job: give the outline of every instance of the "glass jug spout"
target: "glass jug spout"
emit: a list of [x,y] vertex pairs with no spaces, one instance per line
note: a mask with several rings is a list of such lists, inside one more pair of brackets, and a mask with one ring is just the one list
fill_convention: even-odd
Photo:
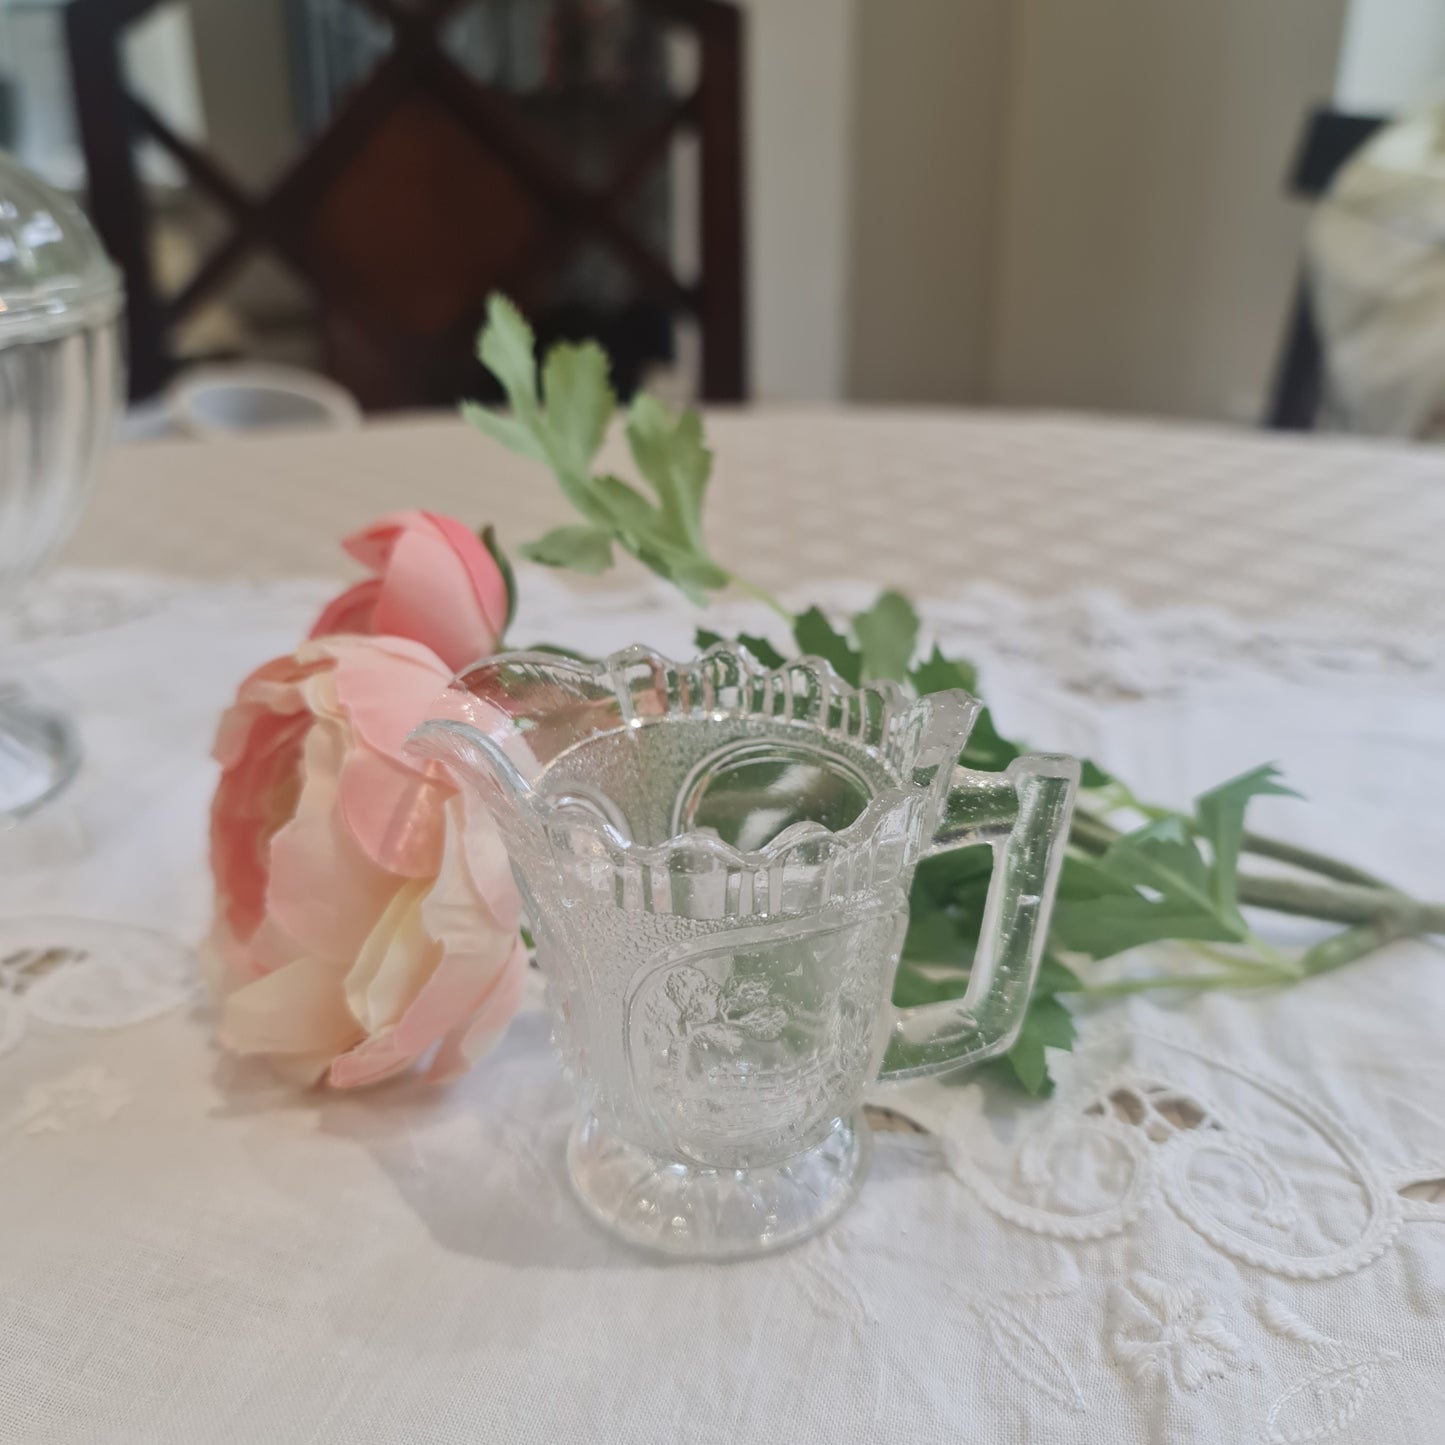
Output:
[[[597,679],[596,669],[582,662],[543,653],[516,653],[485,659],[459,676],[433,706],[432,715],[412,733],[407,746],[411,755],[441,762],[459,786],[481,797],[495,818],[516,861],[521,852],[515,845],[537,830],[544,801],[553,806],[567,802],[546,780],[558,758],[594,737],[615,733],[620,724],[616,694]],[[585,801],[608,822],[614,822],[619,810],[597,789]]]
[[406,740],[406,752],[413,757],[440,763],[460,789],[481,798],[505,835],[527,825],[533,790],[524,772],[509,755],[502,741],[491,732],[463,716],[437,716],[419,725]]

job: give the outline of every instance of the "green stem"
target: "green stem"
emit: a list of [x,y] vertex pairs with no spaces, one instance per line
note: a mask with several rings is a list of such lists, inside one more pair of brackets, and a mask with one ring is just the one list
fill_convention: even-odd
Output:
[[[1241,874],[1238,879],[1239,903],[1279,913],[1362,926],[1378,926],[1388,919],[1392,928],[1403,928],[1405,933],[1445,933],[1445,905],[1424,903],[1372,879],[1368,884],[1361,880],[1369,876],[1347,865],[1289,844],[1247,835],[1249,850],[1336,879],[1328,884],[1299,879]],[[1122,835],[1117,829],[1088,812],[1075,809],[1070,842],[1094,856],[1102,854]]]
[[1241,960],[1237,955],[1229,953],[1226,949],[1206,942],[1195,940],[1181,940],[1182,944],[1192,953],[1211,962],[1224,965],[1230,969],[1237,969]]
[[796,615],[790,612],[768,591],[736,573],[728,573],[732,585],[767,607],[788,624],[790,629],[796,624]]
[[1378,877],[1354,866],[1306,848],[1252,832],[1245,831],[1242,841],[1243,850],[1256,856],[1270,858],[1339,882],[1377,889],[1389,889],[1390,885]]
[[1301,971],[1298,965],[1268,943],[1251,933],[1235,946],[1247,951],[1243,954],[1229,952],[1222,948],[1196,940],[1180,940],[1181,944],[1191,952],[1212,962],[1221,963],[1236,971],[1247,963],[1263,968],[1267,973],[1275,975],[1288,975],[1297,979]]
[[[1242,839],[1242,850],[1254,856],[1269,858],[1341,883],[1377,890],[1396,891],[1384,880],[1352,865],[1307,848],[1246,830]],[[1077,809],[1074,816],[1075,843],[1091,852],[1103,851],[1123,834],[1099,816]],[[1165,812],[1131,800],[1131,805],[1150,815]]]
[[1300,959],[1301,972],[1306,976],[1328,972],[1355,961],[1399,939],[1412,936],[1418,931],[1413,925],[1413,920],[1403,913],[1396,913],[1363,926],[1345,930],[1313,946]]
[[1258,907],[1274,912],[1357,925],[1380,926],[1387,922],[1410,933],[1445,933],[1445,906],[1424,903],[1391,890],[1344,884],[1323,885],[1293,879],[1239,875],[1238,898],[1242,905]]
[[1116,997],[1160,989],[1181,989],[1201,991],[1218,989],[1259,987],[1293,982],[1296,974],[1262,970],[1252,970],[1198,975],[1152,975],[1093,985],[1084,985],[1073,992],[1092,997]]
[[1092,854],[1102,854],[1123,835],[1119,830],[1096,816],[1076,807],[1072,817],[1070,842]]

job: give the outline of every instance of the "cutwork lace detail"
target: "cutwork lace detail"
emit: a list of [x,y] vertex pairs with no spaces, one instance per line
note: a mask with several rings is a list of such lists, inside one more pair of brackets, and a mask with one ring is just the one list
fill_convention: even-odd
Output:
[[[950,595],[922,599],[922,609],[942,645],[985,663],[996,660],[1035,669],[1070,692],[1103,700],[1171,696],[1241,673],[1316,685],[1337,685],[1342,676],[1367,674],[1430,680],[1445,678],[1445,649],[1437,639],[1382,632],[1350,632],[1306,622],[1249,620],[1207,606],[1142,610],[1109,591],[1088,588],[1048,597],[1028,597],[995,583],[969,582]],[[807,594],[790,600],[846,615],[869,605],[878,590],[852,581],[809,586]],[[765,622],[757,608],[739,604],[715,609],[720,631],[753,630]],[[632,605],[646,605],[640,595]]]
[[1445,1222],[1445,1163],[1427,1162],[1398,1174],[1391,1182],[1402,1201],[1402,1212],[1407,1219],[1431,1222]]
[[194,960],[189,950],[161,932],[76,918],[0,918],[0,1055],[20,1045],[29,1019],[69,1028],[102,1029],[126,1027],[167,1013],[192,997],[196,988]]
[[[1341,1244],[1307,1217],[1297,1187],[1274,1160],[1268,1139],[1251,1137],[1223,1104],[1207,1096],[1200,1086],[1174,1084],[1152,1070],[1120,1069],[1087,1089],[1081,1081],[1092,1049],[1116,1045],[1124,1035],[1104,1034],[1080,1048],[1070,1063],[1075,1082],[1065,1084],[1046,1116],[1020,1143],[1001,1181],[963,1148],[950,1151],[953,1170],[992,1211],[1036,1233],[1079,1241],[1122,1233],[1156,1198],[1162,1198],[1204,1239],[1236,1260],[1287,1278],[1316,1279],[1351,1273],[1371,1262],[1387,1248],[1402,1222],[1402,1202],[1347,1127],[1300,1091],[1167,1034],[1137,1031],[1127,1036],[1133,1043],[1151,1043],[1192,1062],[1191,1074],[1214,1078],[1250,1109],[1249,1118],[1268,1117],[1300,1141],[1320,1182],[1352,1212],[1352,1237]],[[1080,1199],[1076,1180],[1083,1173],[1092,1181],[1093,1197]]]

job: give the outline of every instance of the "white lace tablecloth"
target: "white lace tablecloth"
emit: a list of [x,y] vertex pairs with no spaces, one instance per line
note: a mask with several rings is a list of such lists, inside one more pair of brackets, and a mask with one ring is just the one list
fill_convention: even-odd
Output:
[[[0,1441],[164,1444],[441,1442],[1005,1442],[1009,1445],[1340,1441],[1347,1445],[1434,1445],[1445,1438],[1445,958],[1436,944],[1410,943],[1288,991],[1136,1001],[1082,1011],[1080,1048],[1057,1061],[1060,1089],[1041,1103],[983,1084],[913,1085],[883,1099],[933,1132],[881,1134],[859,1203],[823,1236],[777,1258],[721,1266],[661,1265],[633,1255],[590,1226],[566,1191],[561,1154],[569,1107],[541,1013],[530,1008],[470,1077],[443,1091],[405,1082],[360,1096],[299,1095],[216,1054],[186,948],[206,919],[205,808],[214,773],[205,756],[217,713],[246,669],[293,644],[327,588],[311,583],[188,582],[73,571],[39,591],[8,641],[78,708],[89,764],[64,802],[0,842]],[[930,624],[980,659],[1003,726],[1039,745],[1089,752],[1145,791],[1176,801],[1244,766],[1275,757],[1312,804],[1264,799],[1261,826],[1354,857],[1410,888],[1445,894],[1445,686],[1430,642],[1254,626],[1200,610],[1143,616],[1116,599],[1065,591],[1033,601],[995,587],[956,588],[926,608]],[[518,632],[598,650],[638,638],[682,649],[690,619],[653,587],[575,597],[553,578],[527,573]],[[854,584],[826,590],[841,604],[867,591]]]

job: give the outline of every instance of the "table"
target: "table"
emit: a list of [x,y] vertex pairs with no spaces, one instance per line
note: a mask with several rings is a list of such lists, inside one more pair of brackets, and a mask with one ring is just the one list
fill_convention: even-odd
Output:
[[[939,597],[969,578],[983,577],[1036,597],[1103,585],[1143,608],[1197,602],[1265,621],[1304,616],[1334,626],[1378,625],[1400,633],[1445,632],[1445,595],[1437,568],[1445,536],[1445,454],[1429,449],[1057,415],[820,409],[711,412],[707,429],[717,457],[709,499],[709,534],[718,555],[765,587],[843,576]],[[364,433],[281,436],[208,444],[172,440],[113,451],[96,501],[65,559],[81,565],[140,565],[188,576],[335,575],[346,566],[334,544],[340,532],[393,508],[418,506],[496,525],[510,544],[572,519],[554,485],[537,469],[449,418],[423,417],[369,425]],[[614,440],[603,462],[623,470],[626,456]]]
[[[207,920],[203,809],[214,775],[203,754],[218,710],[246,668],[293,645],[341,573],[334,534],[391,506],[440,506],[521,539],[566,516],[535,476],[450,422],[422,418],[341,435],[118,451],[66,564],[11,625],[10,644],[77,703],[91,763],[65,803],[0,845],[0,1440],[85,1442],[700,1441],[1299,1442],[1431,1445],[1445,1435],[1445,1063],[1438,1047],[1445,963],[1434,943],[1410,943],[1289,991],[1143,998],[1079,1009],[1080,1047],[1058,1060],[1056,1095],[1032,1104],[984,1083],[910,1085],[879,1100],[928,1131],[881,1134],[859,1203],[824,1237],[770,1260],[712,1267],[652,1265],[590,1229],[565,1191],[559,1155],[570,1106],[534,1008],[462,1083],[441,1092],[407,1081],[365,1096],[299,1095],[213,1051],[187,948]],[[715,416],[717,551],[765,583],[848,608],[889,582],[921,596],[929,632],[974,653],[1003,725],[1042,744],[1090,753],[1153,794],[1175,801],[1245,765],[1277,756],[1313,803],[1266,799],[1260,822],[1300,842],[1347,853],[1415,890],[1445,893],[1445,789],[1437,754],[1445,723],[1445,602],[1432,574],[1445,520],[1445,463],[1433,453],[1057,417],[765,412]],[[597,650],[637,637],[684,649],[693,620],[660,586],[626,573],[586,592],[528,568],[518,629]],[[766,625],[744,602],[717,609],[718,626]]]

